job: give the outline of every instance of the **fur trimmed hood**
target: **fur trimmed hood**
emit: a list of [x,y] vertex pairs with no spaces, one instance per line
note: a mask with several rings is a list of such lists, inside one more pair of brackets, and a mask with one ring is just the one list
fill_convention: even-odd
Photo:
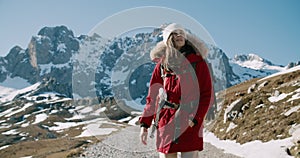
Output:
[[[194,49],[197,55],[199,55],[204,59],[206,58],[208,54],[208,50],[205,43],[200,39],[194,35],[188,33],[187,32],[186,39]],[[151,60],[156,62],[160,60],[165,54],[166,49],[166,45],[165,45],[164,41],[160,41],[162,42],[157,43],[155,47],[151,50],[150,55]]]

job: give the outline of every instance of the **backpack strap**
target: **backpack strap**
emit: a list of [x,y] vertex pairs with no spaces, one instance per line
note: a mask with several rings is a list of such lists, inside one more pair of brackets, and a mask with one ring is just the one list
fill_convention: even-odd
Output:
[[192,62],[191,64],[193,68],[194,72],[193,74],[192,72],[193,80],[193,81],[197,81],[196,68],[196,66],[198,62]]

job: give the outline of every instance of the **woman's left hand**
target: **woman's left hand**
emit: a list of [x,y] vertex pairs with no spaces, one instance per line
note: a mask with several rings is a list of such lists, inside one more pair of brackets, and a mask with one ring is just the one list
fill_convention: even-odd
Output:
[[190,127],[193,127],[195,125],[193,121],[191,120],[190,119],[188,123]]

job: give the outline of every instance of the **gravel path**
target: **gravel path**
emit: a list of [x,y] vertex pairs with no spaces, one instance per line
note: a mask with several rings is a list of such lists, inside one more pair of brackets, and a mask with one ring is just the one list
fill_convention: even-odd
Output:
[[[93,145],[89,146],[85,151],[79,158],[86,158],[84,157],[93,158],[122,158],[126,157],[135,158],[158,158],[158,154],[155,148],[155,139],[148,138],[148,145],[146,146],[139,142],[139,127],[135,126],[130,126],[108,137],[100,143]],[[205,143],[205,149],[200,152],[200,157],[203,158],[238,158],[240,157],[230,154],[225,154],[222,150],[215,147],[208,143]]]

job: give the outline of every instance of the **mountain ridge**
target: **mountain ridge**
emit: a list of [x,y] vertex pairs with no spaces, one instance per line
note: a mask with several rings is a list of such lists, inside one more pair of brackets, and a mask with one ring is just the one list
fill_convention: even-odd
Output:
[[[27,49],[16,46],[11,49],[8,55],[4,57],[0,57],[0,85],[5,86],[8,80],[14,83],[14,79],[19,79],[16,83],[30,84],[34,84],[43,80],[55,79],[56,85],[54,90],[70,97],[78,97],[99,96],[103,98],[112,96],[114,92],[112,86],[124,89],[129,89],[129,95],[135,97],[131,98],[126,97],[125,101],[140,100],[139,104],[144,103],[147,92],[147,85],[151,76],[151,72],[155,64],[151,62],[148,54],[153,46],[158,42],[162,40],[161,33],[162,28],[156,28],[151,32],[144,33],[143,30],[135,30],[121,35],[112,39],[103,39],[100,35],[94,34],[90,36],[86,35],[81,35],[78,37],[74,37],[73,31],[65,26],[58,26],[54,27],[45,27],[40,30],[37,35],[32,37]],[[250,68],[244,67],[229,59],[224,51],[216,46],[208,45],[209,51],[209,55],[207,60],[212,66],[215,83],[215,90],[218,91],[253,78],[262,77],[266,76],[278,71],[265,69],[257,70]],[[119,78],[112,79],[112,74],[117,74],[119,70],[127,71],[123,79]],[[133,81],[138,81],[136,90],[131,89]],[[143,74],[143,77],[136,76],[132,77],[134,73]],[[133,59],[139,67],[131,66]],[[115,83],[122,83],[121,85]]]

